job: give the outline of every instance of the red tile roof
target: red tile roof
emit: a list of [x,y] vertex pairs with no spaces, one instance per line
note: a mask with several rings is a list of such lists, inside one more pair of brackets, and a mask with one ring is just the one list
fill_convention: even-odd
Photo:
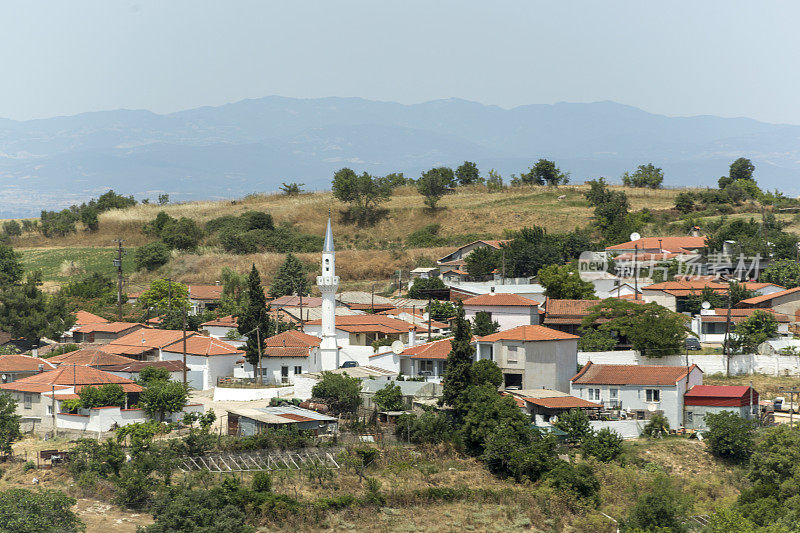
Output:
[[227,327],[238,328],[238,320],[234,317],[232,315],[228,315],[202,323],[201,326],[208,327],[208,326]]
[[[174,330],[146,329],[142,329],[114,340],[104,346],[104,351],[109,351],[106,347],[115,346],[133,346],[142,348],[146,351],[150,349],[162,348],[181,339],[183,335],[182,331]],[[188,335],[198,335],[193,332]]]
[[2,388],[13,390],[25,390],[14,388],[19,386],[36,385],[63,385],[67,386],[80,385],[101,385],[111,383],[123,385],[136,384],[131,380],[88,366],[70,364],[60,366],[54,370],[37,374],[9,383],[0,386]]
[[307,348],[319,346],[321,342],[321,338],[296,330],[288,330],[265,339],[265,342],[268,347],[303,347]]
[[80,310],[76,312],[76,320],[75,324],[80,326],[84,325],[91,324],[105,323],[109,321],[101,317],[88,312],[86,311]]
[[[700,293],[703,289],[707,287],[711,289],[716,293],[727,293],[730,284],[723,282],[704,280],[677,280],[658,283],[643,287],[639,290],[656,290],[665,292],[674,296],[687,296]],[[750,290],[756,290],[771,286],[776,286],[775,284],[754,282],[743,282],[739,284],[744,288]]]
[[[300,307],[300,296],[287,295],[285,296],[279,297],[269,302],[269,307],[272,309],[278,309],[282,307]],[[304,308],[308,307],[312,308],[317,307],[321,307],[322,303],[322,297],[308,297],[304,296],[302,299],[302,307]]]
[[504,340],[535,341],[549,341],[578,339],[578,336],[566,333],[553,329],[538,325],[525,325],[485,336],[477,339],[478,342],[492,342]]
[[673,252],[679,252],[689,251],[695,249],[705,248],[707,239],[705,236],[696,237],[689,236],[670,237],[647,237],[639,239],[635,241],[630,241],[605,248],[609,251],[620,250],[633,250],[637,244],[640,250],[663,250]]
[[540,398],[521,397],[527,402],[549,409],[596,408],[602,408],[602,405],[579,398],[572,396],[558,396],[560,397]]
[[103,366],[125,364],[134,361],[130,358],[110,353],[97,349],[87,348],[70,352],[50,358],[49,360],[55,363],[62,364],[72,364],[92,366]]
[[574,317],[572,316],[582,317],[589,314],[589,309],[596,306],[602,302],[598,299],[554,299],[548,298],[545,302],[544,310],[548,317],[555,316],[563,317],[567,316]]
[[93,333],[120,333],[135,328],[142,328],[147,327],[140,323],[122,322],[104,322],[102,323],[95,323],[82,326],[75,330],[77,332],[86,334]]
[[38,372],[40,364],[45,371],[53,370],[57,367],[48,361],[48,360],[26,355],[12,354],[8,355],[0,355],[0,373]]
[[266,357],[306,357],[310,356],[310,348],[306,347],[289,346],[285,347],[281,346],[266,346],[261,354]]
[[[244,351],[228,343],[212,337],[197,335],[193,335],[186,338],[186,353],[190,355],[205,356],[240,355],[244,353]],[[183,338],[173,343],[163,347],[162,350],[174,353],[183,353]]]
[[[771,314],[778,323],[790,323],[788,315],[778,313],[770,308],[747,308],[745,309],[731,309],[731,322],[737,324],[747,319],[757,311],[761,311]],[[715,315],[700,315],[701,322],[709,323],[713,322],[718,323],[727,321],[727,309],[715,309]]]
[[773,299],[789,295],[795,293],[800,292],[800,286],[769,294],[756,296],[748,299],[742,300],[736,305],[738,306],[742,304],[749,305],[756,305],[762,303],[767,302]]
[[[419,331],[425,329],[405,321],[383,315],[371,314],[365,314],[363,315],[341,316],[335,316],[335,328],[341,330],[355,333],[358,332],[376,332],[388,334],[407,333],[412,327]],[[321,325],[321,319],[306,322],[307,325]]]
[[522,306],[526,307],[537,306],[541,303],[513,293],[501,293],[492,292],[474,297],[462,301],[464,306]]
[[448,356],[451,350],[451,339],[447,338],[407,348],[399,354],[402,356],[411,356],[412,359],[447,359]]
[[135,360],[128,363],[104,367],[104,370],[110,372],[124,372],[135,373],[139,372],[146,367],[163,368],[170,372],[182,372],[184,368],[182,361],[173,360],[163,361],[139,361]]
[[[687,375],[687,368],[683,366],[637,365],[625,365],[595,364],[588,362],[570,381],[577,384],[616,385],[673,385]],[[697,367],[693,364],[688,371]]]
[[200,300],[214,301],[222,299],[221,298],[223,287],[222,285],[188,285],[189,295],[189,299]]

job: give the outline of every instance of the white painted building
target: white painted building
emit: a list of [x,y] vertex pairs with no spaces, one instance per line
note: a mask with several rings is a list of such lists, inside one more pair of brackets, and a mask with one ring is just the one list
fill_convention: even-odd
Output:
[[488,313],[491,320],[499,324],[499,330],[506,330],[520,326],[535,325],[539,323],[539,302],[513,293],[498,293],[493,290],[488,293],[463,300],[465,316],[469,321],[474,321],[477,313],[482,312]]
[[[721,344],[724,342],[726,326],[729,330],[729,334],[733,334],[736,326],[751,316],[757,309],[730,309],[730,325],[727,326],[728,318],[728,309],[703,309],[700,314],[693,317],[691,323],[691,331],[697,335],[700,342],[707,343]],[[772,314],[778,323],[778,337],[791,337],[789,329],[790,318],[786,314],[776,313],[771,309],[762,309],[760,310]]]
[[[216,338],[199,335],[194,335],[186,338],[186,365],[192,373],[193,378],[188,382],[191,387],[201,390],[207,390],[216,386],[218,378],[232,376],[237,361],[243,357],[244,351]],[[161,351],[161,361],[183,361],[183,339],[164,347]]]

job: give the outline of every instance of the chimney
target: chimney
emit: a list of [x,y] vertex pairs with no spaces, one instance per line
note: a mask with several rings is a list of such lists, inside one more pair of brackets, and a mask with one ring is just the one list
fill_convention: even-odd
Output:
[[220,285],[220,281],[216,280],[218,281],[215,281],[215,285],[218,286]]
[[408,340],[409,338],[408,344],[413,347],[416,343],[416,327],[412,325],[409,329],[409,335]]
[[490,293],[493,294],[495,293],[495,286],[491,286],[490,289]]
[[44,366],[43,364],[39,364],[38,367],[38,373],[43,373],[44,371]]

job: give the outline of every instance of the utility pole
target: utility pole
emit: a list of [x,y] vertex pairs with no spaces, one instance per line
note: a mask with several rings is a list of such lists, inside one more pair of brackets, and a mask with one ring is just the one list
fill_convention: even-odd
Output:
[[117,269],[118,278],[117,297],[118,319],[121,323],[122,319],[122,299],[123,277],[122,260],[124,252],[122,245],[123,240],[119,239],[114,240],[118,244],[117,255],[113,262],[114,265]]
[[634,267],[633,276],[634,274],[635,292],[635,296],[634,300],[638,300],[638,244],[635,244]]
[[171,309],[172,289],[171,286],[172,281],[171,278],[167,278],[168,286],[168,310],[172,310]]
[[[263,385],[263,380],[262,357],[262,350],[260,332],[260,326],[257,326],[256,329],[257,340],[258,354],[258,374],[259,372],[258,381],[259,385]],[[300,313],[302,319],[302,307]]]
[[184,306],[183,311],[183,323],[182,321],[183,339],[182,351],[183,359],[183,381],[184,387],[188,387],[187,378],[187,337],[186,333],[187,325],[187,313],[186,306]]
[[731,318],[731,294],[730,283],[729,285],[727,295],[727,308],[726,323],[724,339],[723,350],[726,360],[726,377],[730,377],[730,359],[729,338]]
[[[300,332],[304,332],[303,308],[303,294],[302,287],[298,290],[299,298],[299,306]],[[260,348],[260,341],[259,343],[259,350]]]
[[428,337],[427,341],[430,342],[432,337],[432,297],[429,291],[428,313]]
[[501,285],[505,284],[506,273],[505,275],[506,268],[505,255],[505,248],[503,248],[502,251],[502,257],[501,278]]

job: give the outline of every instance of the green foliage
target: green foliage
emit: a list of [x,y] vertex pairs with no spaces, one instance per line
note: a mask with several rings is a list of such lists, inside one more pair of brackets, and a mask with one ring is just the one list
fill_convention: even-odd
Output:
[[414,414],[404,414],[399,417],[396,426],[396,435],[400,441],[418,444],[434,444],[455,440],[455,428],[449,413],[442,411],[428,410],[418,417]]
[[76,232],[76,226],[75,224],[78,219],[78,215],[69,209],[65,209],[61,211],[42,211],[40,217],[41,222],[40,226],[40,230],[45,237],[61,237]]
[[[479,456],[484,453],[489,436],[502,426],[513,434],[522,436],[529,430],[530,422],[529,418],[521,412],[513,398],[509,396],[501,396],[493,385],[468,386],[459,403],[459,410],[464,412],[460,432],[467,452],[472,455]],[[444,387],[449,386],[446,380]]]
[[669,435],[670,427],[668,419],[662,413],[654,413],[648,422],[643,428],[642,432],[642,436],[652,439],[665,437]]
[[591,428],[588,416],[583,410],[577,409],[572,409],[567,412],[562,413],[554,425],[558,429],[565,432],[567,442],[578,445],[593,437],[593,431]]
[[770,265],[760,273],[759,281],[777,284],[787,288],[788,289],[800,286],[800,263],[789,259],[781,259],[771,262]]
[[176,221],[171,221],[164,225],[161,234],[162,241],[169,247],[173,249],[184,250],[195,250],[204,234],[193,219],[182,217]]
[[166,244],[160,241],[155,241],[138,247],[134,253],[134,259],[136,270],[142,270],[153,271],[168,263],[170,258],[170,251]]
[[429,306],[426,306],[426,310],[430,315],[431,319],[442,322],[447,322],[457,314],[456,307],[451,301],[432,300]]
[[243,311],[247,304],[247,276],[232,269],[227,267],[223,267],[220,274],[222,286],[223,287],[220,299],[220,305],[217,311],[222,315],[227,315],[238,316]]
[[444,282],[439,278],[433,277],[435,278],[415,278],[413,283],[408,292],[408,298],[417,299],[427,299],[428,295],[423,291],[434,290],[442,290],[446,289]]
[[562,264],[578,258],[580,254],[586,250],[591,249],[593,245],[587,233],[583,231],[550,235],[541,227],[536,226],[529,228],[524,228],[512,235],[512,239],[503,246],[505,252],[506,276],[511,277],[527,277],[536,275],[543,267],[554,264]]
[[487,188],[489,192],[496,192],[502,190],[504,187],[503,179],[501,175],[493,169],[491,169],[488,174],[486,181]]
[[510,424],[501,423],[486,436],[482,458],[490,472],[501,478],[510,477],[519,482],[526,480],[535,482],[553,467],[555,460],[556,441],[554,437],[543,433],[528,426],[521,426],[515,423]]
[[63,354],[72,352],[78,350],[79,346],[75,344],[70,343],[61,345],[45,354],[38,357],[43,358],[48,358]]
[[153,308],[160,312],[164,312],[171,308],[186,309],[189,307],[189,291],[186,285],[165,279],[157,279],[152,281],[148,289],[140,295],[138,302],[139,306],[143,309]]
[[455,172],[455,178],[460,185],[470,185],[482,183],[483,179],[481,178],[480,173],[475,163],[468,161],[464,161],[464,163],[457,168]]
[[342,168],[334,174],[332,185],[333,194],[336,199],[351,205],[344,214],[346,220],[351,221],[359,225],[369,225],[375,223],[384,215],[386,211],[378,208],[379,204],[389,199],[392,189],[387,180],[371,176],[365,172],[359,176],[352,170],[348,168]]
[[287,295],[297,294],[310,295],[311,285],[303,265],[297,257],[289,253],[275,275],[270,290],[271,297],[276,298]]
[[23,468],[23,472],[26,473],[32,470],[36,470],[36,464],[31,460],[24,462]]
[[24,272],[20,259],[20,254],[16,252],[9,245],[0,244],[0,287],[18,283],[22,280]]
[[742,157],[740,157],[731,164],[729,170],[729,176],[731,180],[745,180],[754,181],[753,173],[754,174],[755,167],[749,159]]
[[384,387],[376,392],[374,396],[373,401],[381,411],[399,411],[404,409],[404,399],[400,387],[393,382],[389,381]]
[[80,401],[83,408],[89,409],[97,407],[113,406],[124,407],[126,394],[119,384],[109,383],[97,387],[89,386],[82,387],[79,392]]
[[622,524],[622,531],[635,531],[681,532],[685,530],[682,522],[689,509],[688,499],[673,486],[670,478],[665,475],[658,475],[647,492],[638,497],[635,504]]
[[489,385],[497,389],[503,383],[503,377],[502,372],[495,362],[487,359],[481,359],[473,363],[470,373],[471,384],[475,386]]
[[16,414],[16,409],[17,403],[12,396],[6,393],[0,393],[0,451],[4,454],[12,454],[12,443],[22,437],[20,429],[20,416]]
[[322,238],[317,235],[310,235],[299,232],[290,222],[275,226],[272,216],[268,213],[257,211],[248,211],[239,216],[227,215],[214,219],[206,223],[205,232],[211,235],[216,235],[222,248],[228,252],[239,254],[252,254],[262,252],[284,253],[291,252],[299,253],[317,251],[322,248]]
[[708,443],[709,451],[715,456],[736,462],[745,462],[750,458],[755,448],[755,428],[752,421],[742,418],[736,413],[729,411],[724,411],[720,413],[710,413],[705,416],[705,421],[708,429],[702,434]]
[[622,177],[623,184],[630,187],[635,187],[656,189],[661,188],[664,177],[662,169],[654,167],[653,163],[649,163],[645,165],[639,165],[636,171],[632,173],[625,172]]
[[675,198],[675,209],[683,214],[687,214],[691,212],[695,209],[694,196],[689,192],[680,192]]
[[4,234],[10,237],[13,237],[22,235],[22,227],[19,222],[15,220],[11,220],[3,223],[3,230]]
[[140,370],[138,382],[141,386],[146,387],[151,383],[157,381],[168,381],[170,378],[170,372],[166,368],[153,366],[145,366]]
[[574,494],[577,498],[589,501],[595,505],[600,503],[599,493],[600,487],[600,483],[590,466],[585,463],[580,463],[576,465],[563,461],[558,461],[552,469],[546,474],[546,478],[556,489]]
[[470,277],[478,280],[490,277],[495,269],[501,267],[502,261],[502,252],[490,246],[476,248],[465,257],[465,267]]
[[253,264],[249,275],[246,294],[247,306],[238,318],[238,333],[247,336],[247,342],[245,346],[245,357],[248,363],[252,365],[255,371],[259,364],[259,359],[266,345],[266,338],[271,335],[272,322],[269,316],[264,290],[262,286],[259,272]]
[[451,406],[457,418],[461,418],[466,411],[465,395],[471,382],[471,373],[474,356],[474,349],[471,345],[472,333],[469,321],[465,319],[463,305],[459,302],[456,309],[456,316],[453,326],[454,335],[451,341],[451,350],[447,358],[447,364],[443,381],[442,396],[439,403]]
[[80,439],[70,451],[68,469],[75,478],[86,472],[91,473],[103,478],[119,475],[120,469],[125,463],[126,459],[125,454],[121,446],[117,441],[110,439],[100,442],[94,439]]
[[287,183],[283,182],[279,189],[283,195],[288,196],[297,196],[304,192],[302,188],[306,184],[302,183],[295,183],[297,182]]
[[733,241],[733,254],[735,260],[740,253],[750,258],[759,253],[762,258],[769,257],[773,260],[782,259],[794,260],[797,253],[796,245],[799,239],[797,235],[784,231],[786,223],[777,220],[772,213],[764,212],[760,223],[752,218],[748,220],[740,219],[728,220],[723,217],[717,223],[709,225],[709,237],[707,244],[709,252],[722,250],[725,241]]
[[98,299],[105,303],[112,303],[116,302],[117,292],[117,287],[115,281],[109,276],[100,272],[95,272],[80,279],[75,279],[71,280],[62,288],[62,292],[65,296],[82,300],[91,300]]
[[541,285],[545,286],[545,296],[552,299],[597,299],[594,289],[594,285],[590,282],[582,280],[579,273],[572,264],[560,265],[553,264],[540,269],[537,276]]
[[584,318],[580,329],[582,333],[587,333],[593,329],[611,334],[618,338],[627,339],[634,349],[648,357],[661,357],[681,352],[688,330],[686,324],[688,317],[682,314],[673,312],[655,303],[640,304],[614,298],[609,298],[588,309],[588,313]]
[[188,394],[186,389],[182,383],[174,381],[152,380],[147,382],[146,386],[141,393],[139,399],[139,405],[148,415],[153,416],[158,415],[158,419],[163,421],[165,414],[181,411],[188,401]]
[[163,193],[158,195],[157,200],[158,205],[162,206],[165,205],[169,204],[170,198],[168,193]]
[[255,473],[252,480],[251,485],[252,490],[259,492],[272,492],[272,477],[268,471],[260,471]]
[[777,336],[778,328],[778,324],[773,313],[760,310],[756,310],[744,320],[735,326],[733,331],[734,335],[731,339],[731,345],[736,352],[741,353],[751,353],[755,351],[760,344],[767,340]]
[[491,314],[484,311],[478,311],[476,314],[472,324],[472,330],[475,336],[485,336],[499,331],[500,326],[498,322],[491,320]]
[[358,378],[350,377],[345,373],[341,373],[323,372],[321,380],[314,385],[311,392],[313,398],[318,398],[327,404],[333,413],[352,413],[356,411],[361,402],[360,396],[361,388],[361,382]]
[[578,341],[578,350],[586,352],[605,351],[609,351],[614,349],[619,342],[612,332],[603,330],[591,329],[582,334]]
[[588,456],[592,456],[603,462],[609,462],[614,460],[620,456],[623,450],[622,447],[623,439],[618,433],[608,428],[604,428],[583,440],[582,449],[583,453]]
[[564,173],[557,167],[553,161],[543,159],[539,159],[529,170],[527,173],[522,173],[520,176],[521,183],[529,185],[545,185],[556,186],[560,184],[567,184],[569,181],[569,173]]
[[14,488],[0,492],[0,515],[3,519],[2,530],[7,533],[68,533],[84,531],[85,527],[72,510],[76,500],[59,491],[48,489],[40,489],[36,491],[18,488]]
[[449,189],[455,186],[455,177],[452,169],[445,167],[438,167],[423,173],[416,183],[418,192],[425,197],[424,203],[431,209],[436,209],[436,205],[439,201]]
[[21,337],[38,343],[39,339],[43,337],[52,338],[59,338],[63,332],[69,329],[75,323],[75,316],[67,307],[67,301],[63,294],[47,295],[39,289],[39,275],[29,275],[26,281],[19,285],[0,287],[0,328],[16,337]]
[[[717,509],[715,513],[710,516],[708,523],[703,531],[706,533],[750,533],[757,530],[757,526],[752,522],[741,514],[738,510],[731,508]],[[773,533],[780,533],[777,529]]]
[[420,248],[424,248],[440,246],[447,244],[447,240],[438,236],[441,226],[440,224],[430,224],[409,234],[406,239],[406,243],[409,247]]

